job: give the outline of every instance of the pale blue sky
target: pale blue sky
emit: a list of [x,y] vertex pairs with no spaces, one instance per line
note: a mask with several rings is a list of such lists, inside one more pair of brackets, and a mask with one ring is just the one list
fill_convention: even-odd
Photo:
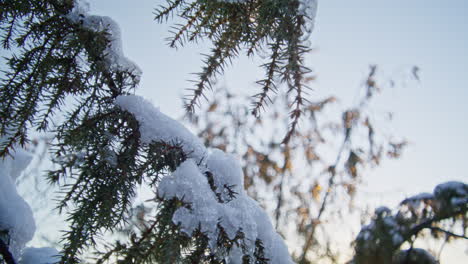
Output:
[[[312,36],[312,46],[318,50],[309,57],[308,65],[314,69],[318,76],[318,80],[314,88],[317,95],[335,93],[346,98],[354,98],[360,83],[365,75],[369,64],[378,64],[389,74],[398,78],[401,71],[415,65],[421,68],[421,83],[392,89],[387,93],[381,104],[382,109],[393,110],[395,118],[392,128],[397,134],[405,136],[411,143],[401,160],[385,162],[382,167],[369,173],[366,177],[368,191],[380,202],[395,202],[409,195],[424,191],[429,192],[440,182],[451,180],[468,181],[468,164],[466,160],[468,151],[468,71],[468,0],[436,0],[319,0],[319,7],[315,30]],[[128,57],[140,65],[144,73],[141,88],[136,92],[153,100],[165,112],[176,118],[183,113],[180,97],[190,85],[186,80],[191,78],[190,73],[199,71],[201,65],[199,53],[208,51],[204,45],[189,45],[178,50],[170,49],[165,45],[164,38],[169,36],[167,26],[153,22],[152,8],[164,0],[92,0],[92,13],[111,16],[122,26],[124,49]],[[234,89],[255,91],[254,81],[263,73],[258,70],[259,61],[244,58],[238,61],[220,82]],[[466,259],[466,253],[458,251],[455,255]]]
[[[319,6],[316,27],[312,37],[312,46],[318,50],[310,56],[308,63],[319,76],[314,88],[317,95],[336,93],[345,98],[354,98],[359,85],[365,75],[369,64],[378,64],[390,75],[400,77],[399,73],[413,65],[421,67],[421,83],[417,85],[412,84],[392,90],[385,95],[384,108],[395,112],[394,130],[399,134],[407,136],[411,144],[403,159],[395,163],[389,162],[370,179],[372,184],[376,180],[384,182],[381,188],[401,189],[409,194],[414,191],[429,191],[439,182],[450,179],[467,180],[468,163],[464,161],[468,149],[468,126],[467,122],[468,110],[468,73],[468,1],[460,0],[437,1],[431,0],[359,0],[355,1],[333,0],[321,0]],[[189,45],[178,50],[168,48],[164,40],[168,35],[166,25],[160,25],[152,21],[151,9],[163,0],[130,1],[126,0],[91,0],[93,12],[102,15],[106,14],[117,20],[122,28],[125,53],[140,66],[144,73],[141,88],[136,92],[150,98],[165,111],[175,117],[183,113],[180,97],[190,85],[186,80],[193,77],[189,74],[200,70],[201,52],[208,51],[205,45]],[[236,62],[220,81],[233,89],[255,91],[254,81],[263,73],[258,69],[258,60],[242,59]],[[399,179],[405,179],[399,187]]]
[[468,68],[468,1],[424,1],[420,0],[402,1],[347,1],[329,0],[320,2],[314,43],[319,49],[312,64],[317,66],[321,89],[330,89],[339,93],[354,92],[346,86],[349,81],[357,83],[365,66],[370,63],[380,64],[385,70],[393,71],[412,65],[418,65],[421,69],[421,84],[395,89],[385,102],[396,114],[395,129],[412,143],[402,160],[383,167],[376,176],[370,179],[371,183],[382,180],[384,188],[394,188],[402,183],[398,188],[406,191],[417,190],[431,190],[436,183],[450,179],[467,180],[468,165],[465,161],[468,148],[468,126],[467,122],[468,110],[468,76],[466,72]]

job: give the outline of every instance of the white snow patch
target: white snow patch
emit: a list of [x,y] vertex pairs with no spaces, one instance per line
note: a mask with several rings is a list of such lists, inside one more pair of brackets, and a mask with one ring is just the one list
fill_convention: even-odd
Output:
[[318,0],[300,0],[299,13],[299,14],[304,15],[305,19],[305,23],[302,28],[302,29],[303,34],[301,38],[303,42],[304,41],[306,46],[310,46],[309,40],[315,26],[315,23],[318,5]]
[[386,206],[382,206],[375,209],[375,214],[378,215],[389,215],[391,214],[391,210],[387,207]]
[[138,66],[124,55],[122,46],[121,31],[119,26],[112,18],[105,16],[89,15],[90,7],[89,2],[82,0],[74,0],[74,7],[70,13],[65,16],[68,19],[73,23],[77,24],[81,24],[83,28],[97,32],[101,32],[104,31],[108,33],[109,44],[105,51],[105,64],[109,69],[124,72],[129,72],[134,76],[137,84],[140,80],[142,72]]
[[430,193],[422,193],[406,198],[405,201],[408,200],[408,201],[413,200],[429,200],[434,199],[434,195]]
[[230,257],[229,258],[229,262],[226,263],[233,264],[241,264],[243,263],[242,259],[243,255],[242,251],[239,247],[235,246],[234,246],[231,251]]
[[413,208],[418,208],[422,203],[422,202],[435,199],[434,195],[430,193],[421,193],[407,198],[400,203],[402,205],[406,205]]
[[437,185],[434,191],[434,195],[436,198],[450,203],[450,205],[454,207],[467,206],[468,202],[468,185],[462,182],[451,181]]
[[141,139],[144,143],[159,142],[165,142],[169,144],[181,144],[183,150],[188,156],[197,160],[197,161],[201,161],[207,151],[202,142],[187,129],[177,121],[162,113],[148,101],[141,97],[130,95],[118,96],[115,101],[115,104],[121,108],[133,114],[139,122],[140,127]]
[[239,162],[232,154],[228,154],[219,149],[212,149],[207,159],[206,164],[207,169],[214,175],[214,182],[216,186],[218,191],[223,190],[225,185],[230,186],[234,186],[234,191],[239,194],[244,193],[244,183],[243,172],[241,166]]
[[300,14],[305,16],[311,24],[310,30],[312,31],[314,25],[318,7],[318,1],[316,0],[299,0],[300,4],[299,11]]
[[24,247],[26,243],[32,239],[36,229],[32,211],[30,207],[17,192],[15,182],[16,179],[27,166],[32,158],[29,153],[17,147],[11,158],[10,156],[0,161],[0,231],[7,231],[10,239],[9,249],[15,259],[19,258],[20,252]]

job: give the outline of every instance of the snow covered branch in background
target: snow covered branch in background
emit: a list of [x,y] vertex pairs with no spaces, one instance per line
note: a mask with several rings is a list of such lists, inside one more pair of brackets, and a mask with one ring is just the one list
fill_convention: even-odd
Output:
[[242,263],[243,255],[254,256],[255,242],[260,239],[265,250],[265,257],[273,263],[292,263],[288,250],[282,239],[274,229],[266,213],[257,203],[246,194],[243,187],[243,173],[239,163],[234,157],[217,149],[205,149],[200,140],[193,135],[178,122],[163,114],[149,102],[138,96],[119,96],[115,102],[117,106],[133,114],[139,123],[142,140],[149,143],[150,141],[181,145],[188,158],[179,166],[173,174],[163,178],[158,187],[158,194],[162,199],[169,200],[177,198],[187,205],[176,210],[171,220],[176,224],[180,224],[180,229],[190,237],[198,227],[208,237],[210,250],[217,256],[217,243],[220,232],[225,232],[229,239],[234,240],[238,237],[243,237],[244,248],[234,247],[230,253],[230,263]]
[[[435,259],[422,249],[410,249],[406,251],[398,251],[404,242],[414,242],[413,238],[415,238],[424,230],[429,230],[434,238],[446,237],[468,239],[465,234],[466,230],[466,224],[460,222],[465,222],[468,210],[468,185],[461,182],[446,182],[436,186],[433,193],[422,193],[408,198],[402,201],[398,210],[394,213],[388,207],[381,207],[375,210],[375,215],[370,224],[362,228],[356,239],[355,244],[356,255],[353,262],[357,264],[366,263],[388,263],[393,259],[394,263],[406,263],[401,255],[407,255],[408,258],[417,259],[418,263],[436,263]],[[463,234],[458,234],[452,229],[458,229]],[[443,222],[445,220],[451,220],[449,224]],[[421,262],[423,259],[430,262]]]

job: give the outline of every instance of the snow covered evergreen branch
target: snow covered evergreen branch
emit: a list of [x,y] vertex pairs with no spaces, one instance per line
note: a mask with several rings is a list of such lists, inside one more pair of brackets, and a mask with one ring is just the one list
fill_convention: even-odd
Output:
[[[49,123],[55,112],[63,109],[65,100],[71,97],[76,100],[75,106],[68,108],[64,121],[55,126],[54,161],[59,168],[48,173],[49,181],[60,186],[62,196],[57,208],[66,213],[69,228],[64,232],[60,263],[79,263],[82,253],[96,248],[99,262],[120,261],[127,263],[169,262],[174,263],[188,261],[219,263],[228,260],[232,263],[290,263],[291,259],[281,237],[274,230],[266,214],[243,190],[243,173],[234,158],[218,150],[209,150],[181,124],[162,114],[142,98],[129,95],[139,82],[141,72],[122,52],[119,28],[109,17],[90,15],[85,1],[43,1],[21,0],[8,2],[0,12],[3,48],[11,53],[5,78],[1,80],[0,99],[1,123],[0,130],[1,142],[0,156],[11,154],[18,143],[23,145],[27,144],[30,129],[49,130]],[[114,247],[101,251],[99,237],[107,232],[126,225],[137,186],[146,183],[156,192],[156,208],[150,225],[134,231],[123,241],[116,241]],[[213,58],[219,64],[203,75],[207,82],[235,49],[235,44],[221,48],[219,56]],[[18,239],[13,231],[11,250],[18,243],[16,260],[34,231],[22,240]],[[26,250],[20,258],[27,259]]]

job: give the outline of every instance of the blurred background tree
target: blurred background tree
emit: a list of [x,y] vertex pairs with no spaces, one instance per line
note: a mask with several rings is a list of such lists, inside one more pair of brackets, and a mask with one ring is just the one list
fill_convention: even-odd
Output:
[[[324,263],[323,261],[338,263],[345,255],[340,247],[353,240],[353,228],[349,224],[351,217],[366,219],[367,215],[366,208],[360,208],[354,203],[354,199],[359,190],[359,186],[364,180],[362,171],[366,168],[378,166],[383,158],[399,158],[407,142],[396,135],[390,135],[380,126],[388,126],[391,118],[390,112],[381,117],[372,110],[372,99],[379,94],[384,86],[389,86],[389,81],[378,80],[378,67],[372,64],[359,92],[360,98],[357,104],[343,109],[338,106],[338,95],[333,95],[309,104],[305,111],[299,127],[287,144],[282,144],[282,137],[288,130],[288,111],[290,102],[285,94],[280,93],[272,98],[272,102],[265,114],[260,118],[250,115],[251,108],[244,103],[250,97],[244,97],[222,87],[215,92],[215,98],[203,107],[199,114],[191,116],[191,122],[198,134],[213,146],[241,156],[245,179],[245,187],[250,196],[261,202],[262,206],[267,209],[277,228],[289,243],[296,261],[300,263]],[[341,230],[340,243],[333,242],[337,238],[336,230]],[[312,83],[314,77],[307,80]]]

